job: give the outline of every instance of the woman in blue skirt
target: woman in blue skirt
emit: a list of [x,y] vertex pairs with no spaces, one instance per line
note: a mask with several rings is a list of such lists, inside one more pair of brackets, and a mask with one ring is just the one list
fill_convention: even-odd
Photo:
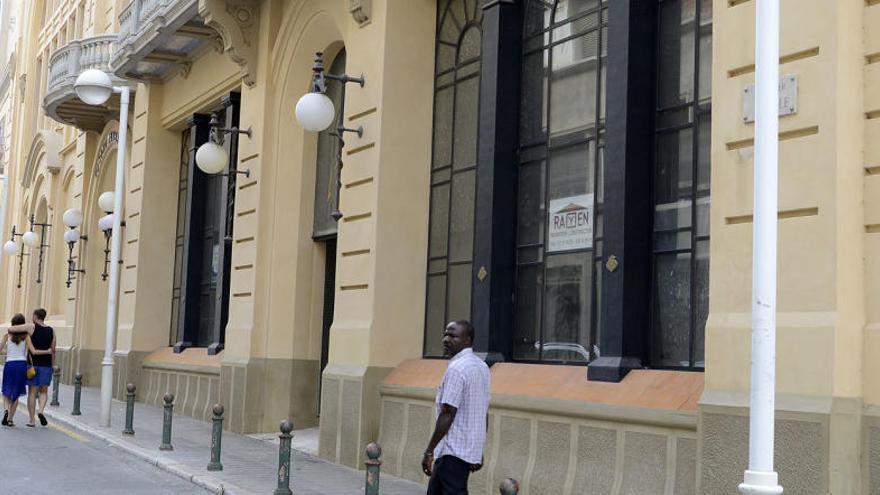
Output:
[[18,403],[18,398],[26,393],[27,354],[28,350],[33,355],[47,354],[51,352],[47,350],[36,350],[31,342],[29,333],[33,328],[25,324],[25,317],[19,313],[14,316],[11,322],[14,327],[9,329],[9,332],[0,338],[0,352],[6,352],[7,356],[6,363],[3,368],[2,394],[4,399],[5,409],[1,425],[6,426],[14,426],[13,419]]

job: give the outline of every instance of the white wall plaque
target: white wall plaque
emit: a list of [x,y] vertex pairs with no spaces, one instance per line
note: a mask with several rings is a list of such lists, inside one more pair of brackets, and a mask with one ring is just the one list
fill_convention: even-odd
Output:
[[594,194],[587,194],[557,199],[550,201],[548,224],[548,241],[547,252],[555,252],[591,248],[593,244],[593,218]]
[[[778,111],[780,117],[797,113],[798,80],[797,76],[789,75],[781,78],[779,85],[779,107]],[[747,123],[755,122],[755,84],[749,86],[744,90],[743,107],[743,121]]]

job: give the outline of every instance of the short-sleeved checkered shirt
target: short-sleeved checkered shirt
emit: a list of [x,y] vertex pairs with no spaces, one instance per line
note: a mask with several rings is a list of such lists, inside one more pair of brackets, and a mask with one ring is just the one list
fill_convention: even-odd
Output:
[[457,413],[448,432],[434,450],[434,457],[438,459],[445,455],[451,455],[471,464],[477,464],[482,462],[487,426],[486,422],[490,396],[490,371],[484,361],[474,354],[471,348],[465,348],[451,359],[436,397],[436,416],[440,415],[442,403],[457,408]]

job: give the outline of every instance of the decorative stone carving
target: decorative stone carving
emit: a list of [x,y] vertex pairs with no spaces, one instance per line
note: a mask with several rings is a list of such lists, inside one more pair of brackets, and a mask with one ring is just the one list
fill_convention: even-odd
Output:
[[223,49],[241,68],[242,81],[247,85],[251,86],[255,85],[258,56],[257,46],[258,40],[260,11],[259,6],[260,0],[199,0],[199,15],[203,17],[205,25],[217,31],[222,39]]
[[354,19],[361,28],[370,22],[371,14],[372,0],[349,0],[349,11]]
[[61,143],[62,145],[61,137],[54,131],[44,129],[36,132],[28,153],[21,179],[22,188],[29,188],[37,174],[37,168],[43,162],[48,172],[54,174],[60,172],[62,165],[60,155]]

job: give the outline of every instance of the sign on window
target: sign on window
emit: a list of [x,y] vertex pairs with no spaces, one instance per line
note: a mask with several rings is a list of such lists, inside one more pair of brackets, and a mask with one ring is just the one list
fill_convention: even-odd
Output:
[[550,201],[548,228],[548,240],[547,253],[591,248],[593,244],[593,218],[594,194],[587,194],[556,199]]

